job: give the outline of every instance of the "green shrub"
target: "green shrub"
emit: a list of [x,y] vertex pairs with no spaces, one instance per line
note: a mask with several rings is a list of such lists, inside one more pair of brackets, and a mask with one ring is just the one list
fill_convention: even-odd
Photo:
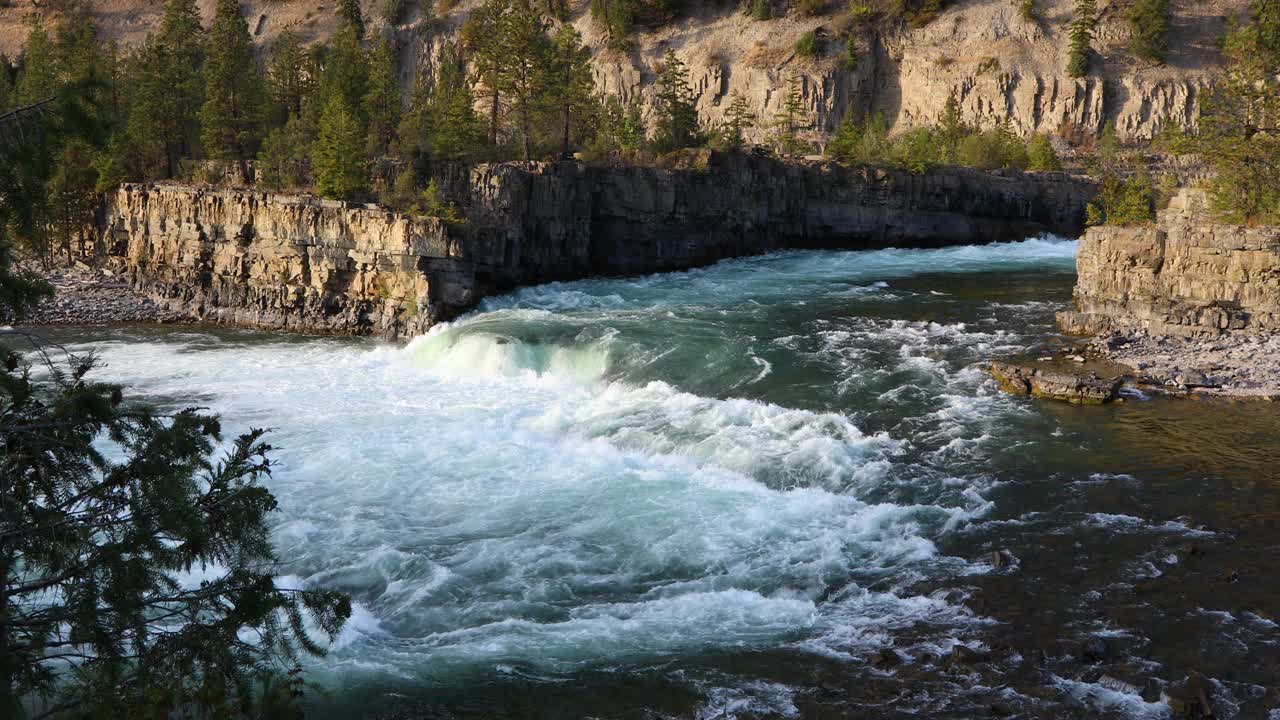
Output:
[[1147,224],[1155,220],[1156,191],[1149,176],[1143,169],[1130,178],[1123,180],[1112,174],[1104,176],[1097,195],[1087,209],[1087,223],[1093,225],[1112,225],[1127,226]]
[[1027,149],[1023,142],[1007,128],[998,128],[968,135],[960,142],[958,154],[958,163],[965,166],[983,170],[1004,169],[1025,170],[1029,163]]
[[770,0],[753,0],[750,9],[750,14],[752,18],[758,21],[766,21],[772,19],[773,15],[773,8]]
[[1021,0],[1019,7],[1019,14],[1026,22],[1037,22],[1039,18],[1035,4],[1035,0]]
[[1062,170],[1062,164],[1053,147],[1052,143],[1047,135],[1041,134],[1035,134],[1029,142],[1027,150],[1028,160],[1028,168],[1032,170],[1045,171],[1055,171]]
[[822,40],[815,32],[811,30],[803,34],[796,42],[794,48],[796,54],[805,57],[817,57],[822,53],[824,44]]
[[851,19],[854,24],[863,25],[869,24],[875,18],[875,11],[868,3],[862,0],[851,0],[849,6]]
[[832,140],[828,143],[827,150],[828,156],[838,161],[849,164],[878,164],[886,162],[890,145],[887,140],[888,126],[882,114],[877,114],[864,123],[857,120],[851,111],[845,117]]
[[944,144],[933,129],[921,127],[912,129],[895,140],[889,152],[890,162],[913,173],[922,174],[935,167],[944,163],[943,150]]

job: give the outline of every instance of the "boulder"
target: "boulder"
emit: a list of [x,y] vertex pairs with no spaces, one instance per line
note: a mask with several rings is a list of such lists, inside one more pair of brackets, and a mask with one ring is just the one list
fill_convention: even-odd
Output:
[[1101,404],[1114,401],[1118,396],[1122,382],[1121,378],[1102,379],[1093,373],[1075,373],[1052,370],[1005,362],[992,362],[991,367],[992,375],[1006,392],[1064,401],[1076,404]]

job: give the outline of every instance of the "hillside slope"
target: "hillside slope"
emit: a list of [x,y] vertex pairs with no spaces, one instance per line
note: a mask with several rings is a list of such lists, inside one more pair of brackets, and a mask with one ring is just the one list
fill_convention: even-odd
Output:
[[[1122,138],[1149,137],[1168,118],[1194,123],[1200,91],[1220,65],[1215,45],[1231,18],[1245,13],[1249,0],[1173,0],[1168,63],[1160,67],[1140,61],[1126,50],[1130,28],[1124,16],[1130,0],[1101,0],[1094,67],[1088,78],[1071,79],[1065,71],[1072,0],[1037,0],[1037,21],[1022,18],[1018,0],[958,0],[923,27],[862,27],[852,23],[846,4],[832,0],[818,16],[806,17],[791,9],[785,17],[757,22],[734,5],[692,4],[693,13],[656,28],[638,27],[632,47],[624,53],[610,49],[590,18],[587,0],[569,2],[571,20],[593,48],[597,86],[627,98],[651,93],[656,65],[669,48],[689,66],[703,119],[718,122],[732,92],[743,93],[759,120],[754,138],[763,138],[791,83],[798,82],[814,119],[814,140],[822,141],[848,111],[883,113],[897,130],[934,122],[953,92],[968,120],[985,128],[1006,121],[1018,132],[1098,131],[1106,121],[1114,121]],[[444,14],[423,19],[418,0],[404,23],[389,29],[380,19],[375,2],[364,2],[370,25],[396,39],[404,81],[432,73],[441,46],[455,35],[478,0],[465,0]],[[243,5],[256,41],[265,53],[280,32],[290,28],[309,43],[326,39],[336,28],[333,0],[250,0]],[[92,4],[105,38],[131,47],[158,24],[161,3],[144,0],[97,0]],[[0,12],[0,53],[19,54],[33,0],[15,0]],[[812,59],[796,55],[794,43],[809,30],[826,39],[824,52]],[[843,61],[847,42],[855,43],[856,69],[847,69]],[[212,18],[214,0],[200,0],[206,19]],[[45,0],[43,14],[53,15]]]

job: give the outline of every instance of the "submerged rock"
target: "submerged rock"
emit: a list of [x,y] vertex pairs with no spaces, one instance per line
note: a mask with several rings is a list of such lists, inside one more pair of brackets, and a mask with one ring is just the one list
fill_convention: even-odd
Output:
[[1117,399],[1122,382],[1121,378],[1103,379],[1092,373],[1086,374],[1049,370],[1005,362],[992,362],[991,373],[1006,392],[1064,401],[1076,404],[1101,404],[1111,402]]

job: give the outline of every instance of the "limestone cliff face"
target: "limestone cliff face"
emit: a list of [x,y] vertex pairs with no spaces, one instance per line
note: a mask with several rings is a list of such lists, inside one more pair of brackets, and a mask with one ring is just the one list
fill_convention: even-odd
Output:
[[[1149,138],[1168,122],[1194,126],[1198,119],[1200,96],[1222,64],[1215,42],[1225,33],[1230,18],[1242,16],[1249,0],[1173,0],[1168,62],[1160,66],[1134,58],[1127,50],[1130,29],[1124,14],[1127,3],[1101,1],[1091,74],[1078,80],[1065,73],[1073,0],[1037,0],[1035,19],[1021,17],[1017,0],[957,0],[924,27],[852,25],[844,2],[831,4],[818,16],[808,18],[793,11],[774,20],[756,21],[734,6],[693,6],[693,14],[658,29],[638,28],[632,48],[624,52],[611,50],[582,5],[574,7],[570,20],[592,46],[597,88],[625,99],[651,100],[658,68],[668,48],[688,67],[700,114],[707,125],[721,123],[733,92],[744,95],[757,119],[748,139],[763,143],[792,83],[798,83],[812,121],[809,137],[819,149],[847,114],[882,113],[896,130],[936,123],[950,95],[956,95],[966,121],[986,129],[1005,123],[1019,133],[1098,132],[1108,122],[1114,122],[1122,138]],[[478,0],[465,0],[443,16],[389,30],[403,49],[406,77],[430,77],[437,67],[441,49],[455,35]],[[816,58],[797,55],[793,46],[805,32],[816,32],[824,49]],[[852,68],[843,60],[850,43],[857,61]]]
[[111,196],[103,209],[102,252],[141,290],[171,308],[208,321],[305,331],[412,336],[471,307],[483,296],[521,285],[602,274],[629,274],[688,268],[731,257],[797,247],[867,248],[888,245],[932,245],[1017,239],[1042,232],[1077,232],[1094,187],[1090,181],[1057,173],[996,175],[952,169],[920,176],[894,170],[786,164],[771,159],[689,152],[684,169],[590,167],[575,163],[481,165],[449,192],[462,203],[467,222],[453,226],[434,218],[411,217],[370,206],[243,190],[214,190],[171,185],[126,185]]
[[1077,256],[1078,280],[1074,295],[1076,310],[1059,313],[1059,322],[1067,331],[1095,333],[1117,329],[1142,328],[1156,335],[1199,335],[1238,334],[1280,330],[1280,227],[1256,227],[1216,224],[1206,220],[1204,192],[1196,190],[1182,190],[1154,226],[1129,228],[1107,227],[1091,228],[1081,240]]
[[[819,147],[847,113],[881,112],[898,129],[936,122],[950,94],[956,94],[967,120],[985,128],[1006,122],[1018,132],[1098,131],[1106,121],[1114,121],[1122,137],[1150,137],[1168,118],[1184,124],[1196,122],[1201,92],[1222,62],[1215,45],[1231,19],[1245,13],[1250,0],[1173,0],[1168,63],[1158,66],[1135,59],[1126,49],[1129,29],[1122,0],[1100,0],[1093,71],[1081,80],[1067,77],[1067,31],[1073,0],[1035,0],[1036,18],[1021,17],[1018,0],[955,0],[929,24],[916,28],[901,24],[859,25],[852,22],[846,0],[833,0],[814,18],[790,8],[782,18],[755,21],[734,4],[681,2],[687,15],[659,28],[637,27],[632,46],[626,51],[611,50],[589,16],[589,2],[568,3],[570,19],[592,48],[597,88],[627,98],[651,99],[658,64],[669,48],[689,67],[701,117],[708,124],[720,123],[732,92],[745,96],[758,120],[748,139],[763,141],[792,81],[799,84],[812,118],[811,138]],[[410,0],[410,11],[400,25],[388,26],[381,20],[381,1],[367,0],[362,4],[371,29],[394,40],[405,84],[433,76],[442,51],[480,0],[463,0],[441,14],[430,10],[430,0]],[[317,0],[247,0],[242,5],[258,48],[265,54],[282,31],[290,30],[307,42],[325,41],[337,28],[332,4]],[[104,38],[134,46],[159,25],[161,4],[139,0],[103,0],[92,5]],[[0,51],[15,57],[28,30],[27,14],[56,12],[37,0],[15,0],[0,10]],[[810,30],[822,37],[823,51],[813,59],[796,55],[795,42]],[[199,1],[207,24],[212,19],[214,0]],[[843,62],[848,44],[854,45],[855,67]]]

